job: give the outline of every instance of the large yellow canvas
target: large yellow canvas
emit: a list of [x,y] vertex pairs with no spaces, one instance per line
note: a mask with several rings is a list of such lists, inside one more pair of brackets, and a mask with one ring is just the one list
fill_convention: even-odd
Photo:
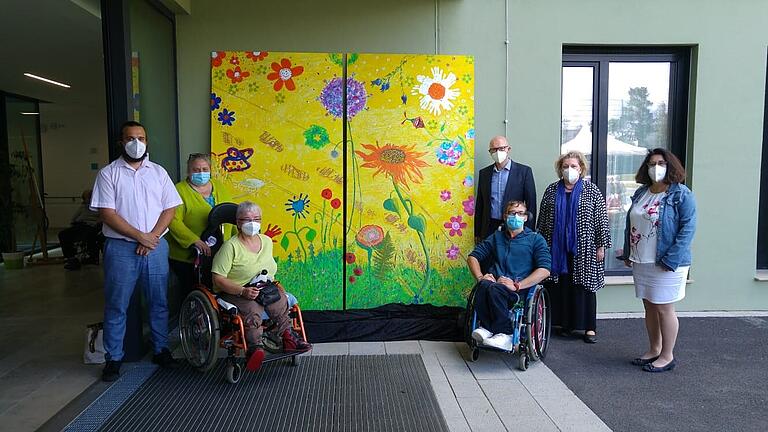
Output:
[[278,268],[277,279],[301,300],[304,309],[343,309],[343,164],[342,119],[330,113],[318,98],[328,84],[342,79],[341,54],[221,51],[212,53],[211,134],[211,152],[215,162],[215,175],[237,191],[238,201],[250,200],[260,205],[263,211],[262,233],[272,237]]
[[474,70],[473,57],[442,55],[362,54],[350,58],[347,74],[348,100],[365,88],[366,105],[347,122],[347,185],[348,219],[345,228],[347,236],[347,253],[354,257],[356,263],[348,265],[346,295],[348,308],[365,308],[393,302],[410,304],[463,305],[472,280],[466,268],[466,256],[473,246],[474,98]]
[[264,208],[262,232],[272,237],[279,270],[276,278],[298,297],[304,309],[368,308],[387,303],[462,305],[472,280],[466,269],[465,258],[473,244],[474,71],[472,57],[460,56],[261,52],[212,52],[211,151],[215,161],[215,175],[237,191],[239,201],[249,199]]

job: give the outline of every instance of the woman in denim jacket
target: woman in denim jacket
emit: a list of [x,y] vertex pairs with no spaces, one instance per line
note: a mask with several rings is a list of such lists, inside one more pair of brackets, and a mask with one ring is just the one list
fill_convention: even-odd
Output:
[[684,298],[686,281],[691,260],[690,246],[694,235],[696,222],[696,204],[693,194],[684,184],[686,173],[679,160],[666,149],[657,148],[650,151],[636,174],[636,182],[643,184],[632,197],[632,205],[627,214],[623,253],[620,257],[628,267],[632,267],[636,296],[642,299],[645,311],[645,323],[649,340],[649,350],[631,362],[649,372],[662,372],[672,370],[677,365],[673,353],[679,327],[674,304]]

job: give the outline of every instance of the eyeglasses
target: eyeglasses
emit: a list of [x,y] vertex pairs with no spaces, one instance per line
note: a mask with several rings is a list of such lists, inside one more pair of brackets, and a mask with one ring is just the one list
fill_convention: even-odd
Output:
[[489,153],[493,154],[499,151],[507,151],[509,150],[509,146],[502,146],[504,147],[491,148],[489,149]]
[[527,211],[522,211],[514,212],[516,211],[512,211],[508,213],[507,212],[507,216],[516,216],[523,217],[527,216]]

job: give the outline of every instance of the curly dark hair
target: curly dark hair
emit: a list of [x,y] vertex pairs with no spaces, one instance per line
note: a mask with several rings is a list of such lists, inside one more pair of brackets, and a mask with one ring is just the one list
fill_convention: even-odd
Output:
[[667,164],[667,170],[663,182],[667,184],[680,183],[685,183],[686,175],[685,169],[679,159],[674,154],[663,148],[654,148],[648,152],[643,162],[640,166],[635,177],[636,182],[645,185],[651,185],[652,182],[648,173],[648,164],[652,156],[657,155],[661,155]]

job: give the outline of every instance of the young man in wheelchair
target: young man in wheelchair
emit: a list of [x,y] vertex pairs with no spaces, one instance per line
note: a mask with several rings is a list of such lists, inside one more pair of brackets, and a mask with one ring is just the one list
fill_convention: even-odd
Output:
[[[511,201],[506,206],[503,214],[504,226],[477,245],[467,259],[469,270],[478,282],[475,291],[475,308],[480,324],[472,333],[472,337],[479,346],[486,346],[508,351],[513,350],[513,323],[509,315],[510,308],[520,300],[525,298],[528,289],[537,285],[549,276],[551,265],[551,255],[545,239],[539,234],[524,226],[529,216],[526,204],[521,201]],[[489,268],[484,272],[480,262],[489,263]]]
[[296,336],[291,330],[288,301],[286,293],[274,283],[250,283],[257,278],[265,278],[272,281],[277,270],[277,265],[272,255],[273,247],[271,238],[259,233],[263,211],[255,204],[247,201],[240,204],[237,209],[236,222],[239,234],[231,238],[224,243],[213,259],[212,270],[214,289],[226,301],[238,307],[245,326],[245,336],[248,347],[246,369],[253,371],[259,369],[265,355],[262,344],[262,314],[265,310],[276,326],[276,332],[282,337],[283,347],[286,352],[303,352],[311,349],[311,345]]

